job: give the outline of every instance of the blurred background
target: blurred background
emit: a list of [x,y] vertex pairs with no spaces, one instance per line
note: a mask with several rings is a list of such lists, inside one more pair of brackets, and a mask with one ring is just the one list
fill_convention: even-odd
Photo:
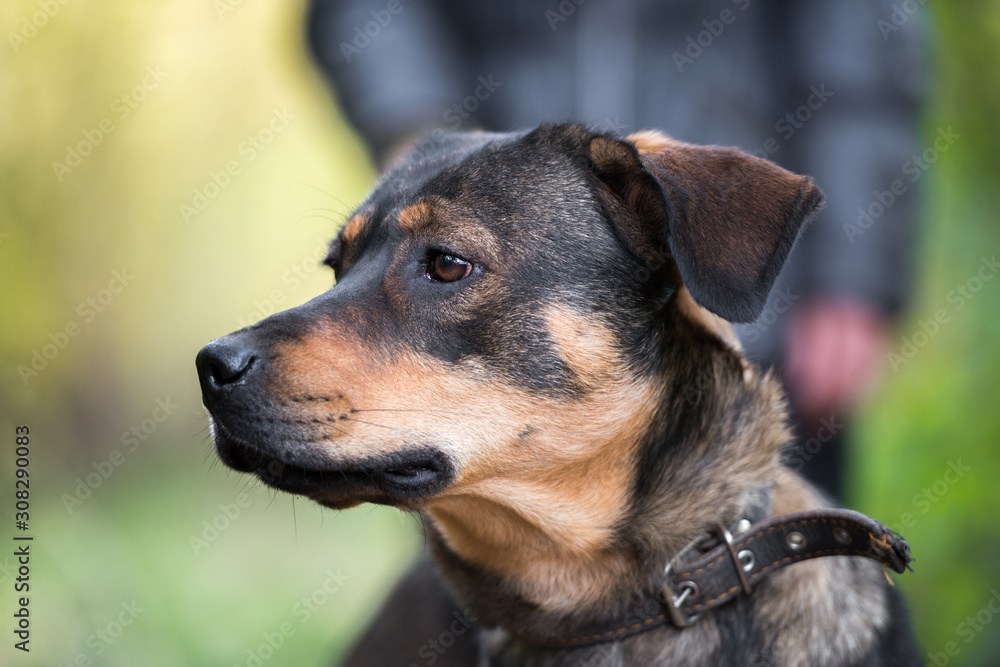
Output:
[[[223,0],[76,3],[71,0],[10,0],[0,11],[0,302],[0,472],[6,500],[0,504],[5,546],[13,532],[14,428],[31,426],[31,653],[15,652],[11,635],[16,569],[11,547],[0,548],[2,665],[331,665],[365,624],[397,576],[422,548],[415,519],[369,505],[337,514],[269,491],[216,463],[192,361],[204,342],[310,298],[330,287],[333,275],[321,265],[327,242],[376,177],[375,157],[350,128],[304,44],[306,3]],[[1000,3],[912,3],[927,26],[930,87],[921,116],[922,144],[930,148],[943,127],[960,135],[920,177],[917,292],[893,335],[886,380],[856,421],[844,502],[902,531],[916,554],[915,573],[900,577],[928,664],[1000,665],[1000,548],[1000,411],[997,406],[1000,359],[1000,279],[994,281],[1000,244],[1000,66]]]

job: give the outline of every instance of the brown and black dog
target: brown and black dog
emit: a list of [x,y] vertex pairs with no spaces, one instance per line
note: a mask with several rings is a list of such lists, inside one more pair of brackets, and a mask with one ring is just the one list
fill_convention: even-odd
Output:
[[[420,512],[442,580],[408,577],[375,627],[389,636],[364,640],[354,665],[695,665],[870,666],[919,664],[903,606],[877,562],[845,555],[806,560],[754,581],[753,591],[684,624],[652,622],[644,633],[613,635],[614,641],[551,642],[621,618],[663,596],[664,567],[732,525],[823,506],[815,490],[781,464],[782,449],[790,441],[780,384],[745,361],[729,323],[755,320],[803,224],[823,199],[812,181],[734,149],[684,144],[650,131],[622,138],[565,123],[512,134],[453,134],[420,145],[385,175],[331,244],[328,260],[337,284],[323,296],[208,344],[198,355],[197,368],[219,455],[228,466],[258,475],[265,483],[340,510],[368,501]],[[443,611],[446,629],[452,596],[465,610],[447,648],[427,650],[428,635],[390,659],[400,634]]]

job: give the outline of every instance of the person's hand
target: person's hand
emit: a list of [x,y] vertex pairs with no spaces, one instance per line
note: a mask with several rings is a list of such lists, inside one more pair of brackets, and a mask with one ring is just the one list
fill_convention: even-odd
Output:
[[821,418],[847,414],[866,398],[881,376],[888,344],[889,325],[885,317],[873,306],[856,300],[842,299],[822,299],[804,304],[790,315],[786,353],[785,376],[793,405],[805,421],[815,421]]

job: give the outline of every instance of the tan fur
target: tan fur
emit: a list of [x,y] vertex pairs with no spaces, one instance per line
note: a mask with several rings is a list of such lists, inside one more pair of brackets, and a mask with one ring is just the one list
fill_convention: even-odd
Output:
[[[319,330],[289,346],[278,346],[276,363],[281,384],[273,390],[290,398],[286,411],[292,420],[317,420],[317,444],[339,459],[364,457],[396,451],[407,445],[437,442],[442,431],[446,432],[445,442],[449,439],[462,441],[476,433],[493,411],[487,401],[469,401],[484,389],[469,376],[449,372],[433,360],[411,354],[401,354],[390,359],[381,358],[364,346],[350,339],[345,331],[330,328]],[[336,396],[344,396],[343,405],[348,407],[330,422],[329,402]],[[463,460],[471,459],[471,452],[464,452]]]
[[814,488],[801,477],[783,467],[776,470],[776,478],[772,513],[777,515],[806,510],[818,509],[827,506],[817,494]]
[[[675,168],[680,167],[681,171],[677,175],[684,177],[684,172],[692,168],[696,168],[706,161],[706,158],[719,151],[728,151],[729,149],[691,144],[674,139],[658,131],[652,130],[642,130],[627,136],[626,140],[635,145],[637,151],[644,157],[651,158],[658,164],[668,164]],[[715,175],[711,168],[706,171],[710,176]]]
[[427,507],[451,548],[466,559],[519,581],[527,598],[544,608],[568,610],[583,602],[608,593],[610,582],[623,575],[629,564],[621,554],[608,548],[613,526],[625,511],[632,472],[632,454],[654,413],[659,392],[652,384],[629,377],[613,344],[614,337],[606,327],[565,307],[555,307],[546,312],[545,321],[562,357],[587,388],[584,399],[560,401],[529,398],[518,408],[532,428],[531,434],[516,447],[498,453],[497,458],[476,465],[456,485]]
[[[285,418],[316,423],[316,444],[338,458],[365,457],[399,450],[408,445],[432,442],[453,457],[459,468],[454,483],[423,506],[450,548],[463,559],[518,581],[524,597],[546,609],[569,609],[615,592],[617,581],[628,576],[635,563],[609,543],[614,525],[627,510],[635,448],[656,414],[665,380],[640,380],[628,372],[607,326],[566,306],[549,307],[544,317],[549,336],[582,389],[582,398],[542,398],[487,376],[485,370],[470,367],[459,372],[427,357],[401,354],[382,360],[335,329],[319,329],[287,350],[279,347],[277,363],[283,385],[275,392],[290,398]],[[650,544],[679,536],[671,548],[680,549],[690,537],[740,512],[746,490],[766,487],[776,472],[778,447],[787,440],[777,383],[767,375],[748,389],[759,399],[758,423],[737,438],[709,434],[701,453],[711,463],[657,500],[656,514],[666,523],[650,522]],[[725,326],[690,301],[679,309],[704,336],[725,337]]]
[[344,226],[340,234],[340,240],[346,245],[356,239],[367,222],[366,216],[360,213],[351,217]]
[[[399,450],[409,444],[432,442],[451,455],[460,465],[455,482],[424,506],[453,550],[469,561],[522,581],[532,600],[546,607],[572,606],[584,598],[606,592],[609,578],[620,574],[627,564],[607,547],[613,526],[625,511],[632,472],[632,452],[647,428],[660,398],[654,385],[631,378],[613,346],[614,335],[604,326],[563,306],[548,311],[549,334],[587,392],[581,399],[540,398],[487,377],[477,383],[475,368],[459,374],[430,359],[401,355],[387,362],[372,357],[331,329],[317,332],[287,351],[279,349],[280,393],[291,399],[287,414],[294,420],[317,420],[317,444],[338,458],[360,457]],[[331,405],[337,416],[330,422]]]
[[503,264],[503,255],[496,237],[487,227],[477,222],[475,212],[468,209],[458,202],[438,197],[432,197],[404,207],[398,217],[399,229],[414,236],[431,235],[465,253],[472,255],[467,258],[473,260],[484,260],[495,267]]
[[412,233],[418,232],[427,225],[431,223],[433,215],[431,205],[428,201],[423,200],[409,205],[402,209],[398,216],[398,224],[401,230]]
[[591,386],[610,379],[623,372],[623,362],[616,348],[614,333],[606,326],[589,317],[584,317],[564,306],[556,306],[548,309],[544,316],[549,334],[556,343],[561,357],[582,382]]
[[702,327],[711,334],[724,342],[733,350],[737,352],[742,352],[742,345],[732,325],[727,321],[697,304],[685,287],[681,287],[676,297],[678,308],[688,319]]
[[658,131],[652,130],[644,130],[633,133],[625,138],[635,145],[640,154],[645,155],[650,155],[683,145],[682,142],[679,142]]

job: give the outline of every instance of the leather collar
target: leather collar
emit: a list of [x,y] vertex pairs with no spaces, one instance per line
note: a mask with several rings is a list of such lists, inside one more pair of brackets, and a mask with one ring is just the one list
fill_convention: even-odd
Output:
[[685,550],[678,559],[667,565],[663,574],[661,597],[635,607],[627,616],[615,622],[567,637],[531,637],[519,635],[520,639],[532,645],[547,648],[571,648],[620,640],[669,623],[681,629],[693,624],[701,614],[725,604],[738,597],[752,594],[755,585],[763,578],[780,569],[804,560],[830,556],[854,556],[874,559],[898,573],[908,570],[911,560],[909,546],[903,538],[870,517],[854,511],[838,509],[825,509],[790,513],[752,523],[748,520],[740,521],[732,531],[720,526],[718,537],[712,543]]

